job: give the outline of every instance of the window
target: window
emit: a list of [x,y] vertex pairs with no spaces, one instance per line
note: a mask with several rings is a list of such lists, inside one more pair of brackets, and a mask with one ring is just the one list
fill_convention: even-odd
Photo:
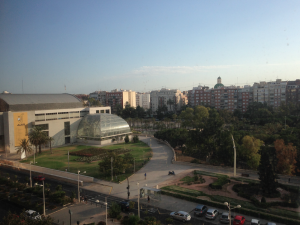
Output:
[[69,122],[64,122],[64,126],[65,136],[71,135],[70,134],[70,122],[68,121]]
[[96,110],[96,113],[99,113],[99,110]]

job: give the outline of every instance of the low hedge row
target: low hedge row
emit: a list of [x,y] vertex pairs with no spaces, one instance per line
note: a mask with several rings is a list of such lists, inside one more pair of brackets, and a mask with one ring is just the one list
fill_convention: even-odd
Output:
[[[300,221],[292,219],[280,217],[278,216],[256,211],[250,210],[243,208],[235,209],[235,211],[239,213],[261,218],[266,220],[275,221],[273,222],[283,223],[291,225],[299,225]],[[166,191],[162,190],[161,193],[167,195],[178,198],[193,202],[194,202],[211,206],[220,208],[226,210],[227,210],[227,208],[224,204],[216,202],[206,201],[208,200],[199,199],[189,196],[173,193]]]
[[209,184],[210,188],[215,189],[222,189],[222,186],[230,182],[230,179],[229,181],[228,176],[223,176],[225,177],[219,177],[218,180],[213,183]]

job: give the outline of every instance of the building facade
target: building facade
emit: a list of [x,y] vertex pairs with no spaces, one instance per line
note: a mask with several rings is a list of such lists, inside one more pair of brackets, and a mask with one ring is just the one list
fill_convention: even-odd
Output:
[[54,139],[51,143],[52,146],[58,146],[76,142],[77,138],[77,129],[80,122],[86,115],[92,114],[111,113],[110,107],[83,107],[81,100],[72,95],[68,94],[0,94],[0,151],[8,153],[16,153],[18,147],[21,139],[28,139],[29,134],[34,126],[40,126],[42,129],[49,137],[53,137]]
[[117,105],[120,105],[123,109],[128,104],[133,107],[135,108],[136,106],[136,92],[129,90],[117,89],[115,89],[110,92],[106,92],[106,106],[110,106],[112,110],[112,113],[116,113],[117,108]]
[[291,103],[296,105],[300,105],[300,79],[298,79],[294,81],[289,81],[287,82],[286,93],[286,103],[289,104]]
[[142,107],[147,110],[148,109],[150,108],[150,93],[136,93],[136,106],[138,106]]

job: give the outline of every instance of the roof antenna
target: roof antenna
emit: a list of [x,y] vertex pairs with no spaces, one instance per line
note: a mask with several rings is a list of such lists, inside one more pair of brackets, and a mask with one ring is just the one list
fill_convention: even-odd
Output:
[[23,76],[22,79],[22,92],[24,95],[23,84]]

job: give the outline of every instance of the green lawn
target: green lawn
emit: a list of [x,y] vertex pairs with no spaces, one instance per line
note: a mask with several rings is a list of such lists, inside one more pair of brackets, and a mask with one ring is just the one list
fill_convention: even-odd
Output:
[[[68,169],[68,151],[71,153],[80,150],[88,148],[94,148],[91,146],[73,145],[57,148],[52,148],[53,153],[52,155],[50,151],[46,151],[41,154],[36,154],[36,158],[37,166],[45,167],[58,170],[63,170]],[[115,149],[124,148],[133,150],[129,152],[134,156],[135,160],[135,165],[136,171],[140,169],[143,165],[144,161],[152,157],[152,153],[151,148],[147,146],[148,145],[141,141],[137,143],[117,144],[103,147],[103,149]],[[94,177],[100,179],[110,180],[112,176],[106,177],[100,172],[98,164],[101,161],[95,161],[91,163],[83,162],[78,162],[74,160],[80,156],[75,156],[69,155],[69,172],[77,173],[78,168],[81,171],[86,171],[85,175]],[[133,169],[133,165],[125,174],[118,175],[119,180],[121,181],[125,179],[132,174]],[[33,156],[26,158],[26,160],[19,161],[22,163],[28,163],[33,160]],[[114,176],[114,182],[116,180]]]

